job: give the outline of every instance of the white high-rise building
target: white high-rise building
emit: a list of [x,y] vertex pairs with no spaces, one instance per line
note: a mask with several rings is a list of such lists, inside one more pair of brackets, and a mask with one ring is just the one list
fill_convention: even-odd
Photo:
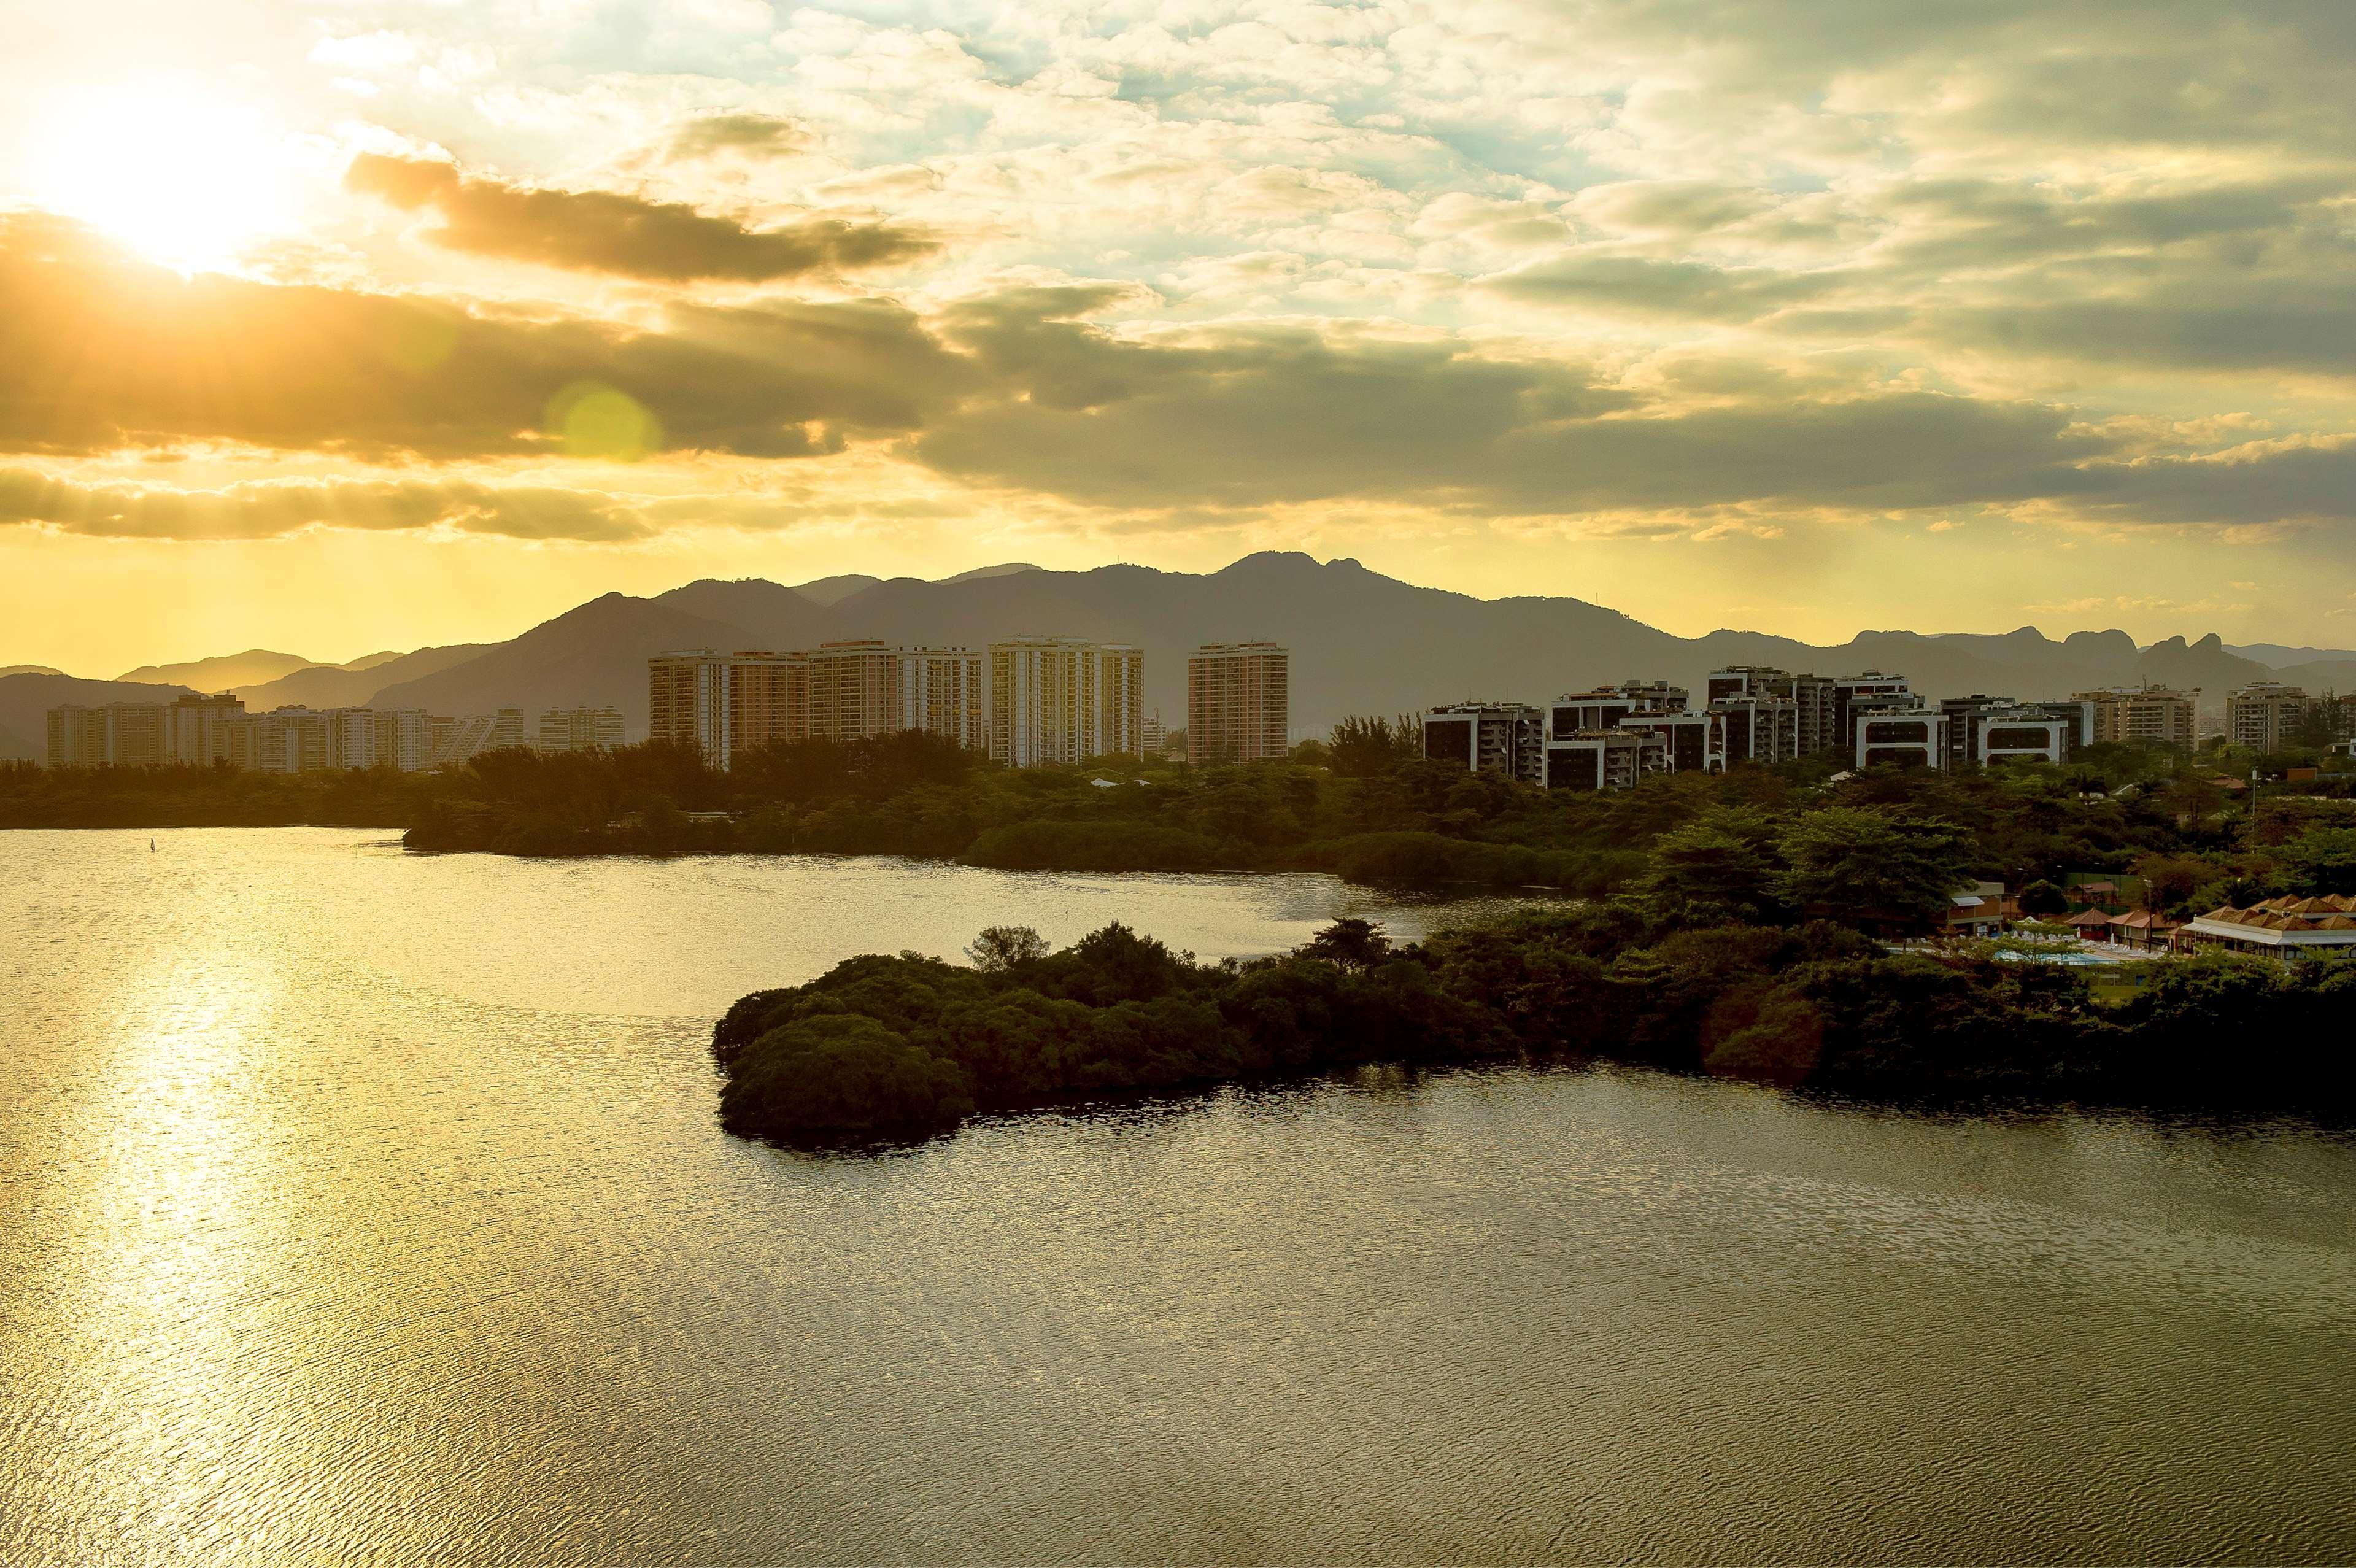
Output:
[[618,710],[608,708],[551,708],[542,714],[538,724],[536,749],[545,752],[569,752],[617,749],[624,744],[624,717]]
[[1005,766],[1017,768],[1075,763],[1097,755],[1143,755],[1142,652],[1133,646],[1058,638],[1024,638],[996,643],[990,646],[991,682],[990,756]]

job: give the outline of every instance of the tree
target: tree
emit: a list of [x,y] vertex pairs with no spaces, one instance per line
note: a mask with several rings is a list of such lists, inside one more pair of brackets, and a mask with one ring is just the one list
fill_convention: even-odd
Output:
[[1392,952],[1392,943],[1381,926],[1359,918],[1342,918],[1318,933],[1301,951],[1302,956],[1330,962],[1343,969],[1356,971],[1376,968],[1387,960]]
[[1964,831],[1950,822],[1874,809],[1828,808],[1799,818],[1785,832],[1779,846],[1789,869],[1785,881],[1788,900],[1805,912],[1825,914],[1861,927],[1919,929],[1943,923],[1954,891],[1969,880],[1972,847]]
[[1652,865],[1640,891],[1665,904],[1683,905],[1688,920],[1772,920],[1783,912],[1782,870],[1772,856],[1770,826],[1759,813],[1720,810],[1660,836],[1654,843]]
[[1327,746],[1329,766],[1337,776],[1348,778],[1376,777],[1387,772],[1402,762],[1414,760],[1421,755],[1421,725],[1408,714],[1395,719],[1352,715],[1334,725]]
[[1004,973],[1044,957],[1051,950],[1048,942],[1034,929],[1025,926],[993,926],[983,929],[965,950],[976,968],[986,973]]
[[2049,880],[2040,879],[2026,885],[2019,896],[2019,908],[2024,914],[2039,916],[2057,915],[2066,912],[2069,901],[2062,889]]
[[2286,843],[2279,853],[2297,889],[2304,894],[2356,893],[2356,828],[2311,828]]

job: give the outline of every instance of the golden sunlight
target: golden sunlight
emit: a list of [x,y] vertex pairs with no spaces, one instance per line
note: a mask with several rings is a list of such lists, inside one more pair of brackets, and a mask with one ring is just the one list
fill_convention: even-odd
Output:
[[154,261],[186,271],[221,266],[286,221],[286,150],[256,110],[173,83],[136,82],[81,91],[62,102],[48,121],[33,155],[36,202],[101,228]]

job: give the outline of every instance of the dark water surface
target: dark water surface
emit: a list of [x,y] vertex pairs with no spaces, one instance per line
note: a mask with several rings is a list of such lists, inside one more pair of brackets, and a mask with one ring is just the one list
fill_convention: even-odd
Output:
[[1386,1077],[1098,1112],[1004,1119],[894,1157],[815,1160],[731,1140],[714,1127],[708,1022],[735,994],[875,947],[951,952],[982,924],[1020,918],[1062,941],[1114,916],[1205,954],[1286,946],[1339,912],[1368,913],[1409,934],[1451,910],[1393,907],[1322,878],[1016,876],[880,861],[520,862],[405,856],[373,834],[298,830],[121,834],[0,833],[0,1563],[16,1564],[1438,1561],[2348,1561],[2356,1550],[2356,1147],[2302,1129],[2180,1130],[2123,1117],[1931,1118],[1829,1108],[1751,1090],[1610,1072]]

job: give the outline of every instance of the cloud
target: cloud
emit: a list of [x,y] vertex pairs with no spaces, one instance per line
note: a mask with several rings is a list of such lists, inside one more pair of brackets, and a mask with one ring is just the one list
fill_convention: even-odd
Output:
[[1662,261],[1633,256],[1578,255],[1537,263],[1481,280],[1483,287],[1516,301],[1612,313],[1719,320],[1749,320],[1828,292],[1839,285],[1839,279],[1756,269],[1727,269],[1696,263]]
[[2102,521],[2241,526],[2277,523],[2329,523],[2356,521],[2356,437],[2261,442],[2215,454],[2145,457],[2088,467],[2068,497],[2076,511]]
[[[1851,379],[1710,374],[1701,362],[1649,381],[1509,338],[1293,321],[1117,330],[1091,317],[1154,308],[1154,296],[1118,284],[1009,288],[953,302],[929,317],[885,299],[706,306],[677,301],[643,330],[580,317],[478,314],[423,298],[175,274],[125,262],[70,224],[21,217],[0,221],[0,451],[85,453],[198,441],[444,460],[524,455],[627,457],[668,449],[778,459],[865,450],[967,484],[1130,513],[1197,514],[1350,499],[1494,516],[1655,518],[1668,531],[1720,528],[1745,509],[1858,515],[1979,506],[2045,510],[2058,516],[2249,527],[2349,517],[2356,489],[2356,443],[2304,435],[2203,454],[2142,422],[2091,422],[2055,403]],[[235,508],[131,488],[47,503],[58,526],[120,532],[294,527],[341,514],[354,526],[609,530],[648,523],[603,501],[532,509],[524,491],[250,491]],[[1670,289],[1717,286],[1676,272]]]
[[0,214],[0,451],[79,453],[205,440],[377,457],[402,453],[441,458],[566,452],[569,433],[557,419],[582,405],[584,389],[608,389],[646,410],[669,447],[779,458],[840,450],[848,439],[914,430],[972,379],[969,363],[939,344],[907,308],[884,301],[784,302],[723,307],[674,303],[654,330],[581,317],[490,315],[425,298],[314,286],[277,286],[209,274],[189,278],[126,259],[78,226],[36,214]]
[[809,150],[814,141],[804,128],[781,117],[752,113],[734,113],[702,116],[686,123],[669,138],[668,156],[676,160],[690,161],[726,155],[774,157],[788,156]]
[[70,533],[98,537],[211,541],[270,539],[319,525],[379,532],[441,528],[516,539],[615,542],[643,538],[652,532],[632,505],[598,492],[547,486],[487,484],[460,480],[293,480],[242,483],[211,490],[139,485],[80,483],[22,467],[0,467],[0,525],[41,524]]
[[928,234],[888,223],[809,218],[779,229],[756,230],[680,203],[661,203],[614,192],[530,188],[464,175],[450,164],[364,153],[355,157],[344,176],[347,188],[380,198],[403,212],[434,212],[440,221],[424,232],[434,243],[448,250],[556,267],[675,284],[711,280],[757,283],[894,264],[930,255],[938,245]]

